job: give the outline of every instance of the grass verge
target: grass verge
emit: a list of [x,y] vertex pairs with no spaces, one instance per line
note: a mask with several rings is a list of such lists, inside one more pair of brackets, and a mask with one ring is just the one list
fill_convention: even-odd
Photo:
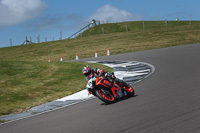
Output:
[[1,123],[9,122],[7,120],[0,120],[0,124]]
[[[84,77],[82,73],[82,67],[89,63],[75,62],[56,62],[52,63],[44,62],[37,62],[15,61],[0,61],[0,115],[4,115],[12,113],[18,113],[29,110],[31,107],[45,103],[71,94],[81,90],[85,88],[86,82]],[[113,70],[103,65],[97,64],[90,64],[91,67],[99,67],[109,71]]]

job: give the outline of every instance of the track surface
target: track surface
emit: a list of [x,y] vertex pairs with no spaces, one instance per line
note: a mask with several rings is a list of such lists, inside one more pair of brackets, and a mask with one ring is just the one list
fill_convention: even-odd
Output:
[[104,105],[101,101],[96,98],[91,100],[65,108],[28,118],[1,125],[0,126],[0,133],[76,133],[103,133],[107,132],[112,133],[170,133],[200,133],[200,52],[200,44],[194,44],[192,45],[187,45],[162,49],[131,53],[111,56],[109,57],[103,57],[88,59],[86,60],[121,60],[140,61],[150,63],[156,68],[154,73],[146,79],[134,85],[137,96],[133,98],[126,99],[110,105]]

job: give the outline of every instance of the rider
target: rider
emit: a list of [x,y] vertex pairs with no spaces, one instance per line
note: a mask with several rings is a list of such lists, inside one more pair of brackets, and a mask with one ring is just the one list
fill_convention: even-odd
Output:
[[109,72],[105,72],[103,69],[99,69],[95,68],[93,69],[89,66],[88,65],[86,66],[82,69],[82,71],[86,78],[87,84],[89,80],[93,77],[97,77],[104,76],[110,79],[115,81],[115,83],[116,83],[120,86],[126,86],[124,87],[129,88],[128,84],[122,80],[119,79],[115,77],[114,72],[113,72],[110,74]]
[[88,65],[86,66],[82,69],[82,71],[86,78],[87,84],[89,80],[93,77],[98,77],[106,75],[105,74],[105,73],[103,69],[99,69],[95,68],[93,69],[89,66]]

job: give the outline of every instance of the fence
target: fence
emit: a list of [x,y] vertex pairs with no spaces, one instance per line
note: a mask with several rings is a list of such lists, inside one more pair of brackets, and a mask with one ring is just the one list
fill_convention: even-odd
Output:
[[[99,25],[100,23],[100,21],[97,21],[93,19],[91,23],[88,24],[73,34],[67,38],[64,39],[71,39],[79,35],[82,35],[83,32],[88,29],[96,25]],[[30,35],[30,39],[29,41],[27,36],[26,35],[25,40],[21,45],[25,45],[35,43],[41,43],[41,40],[40,33],[37,37],[37,42],[33,42],[31,37]],[[10,47],[14,46],[13,45],[13,42],[11,38],[10,40]],[[60,33],[60,40],[62,40],[62,30]],[[48,42],[48,39],[49,38],[45,37],[45,42]],[[53,36],[52,41],[54,41],[54,37]]]
[[[82,33],[86,30],[94,26],[102,24],[115,23],[126,22],[125,21],[112,21],[108,20],[104,21],[106,20],[101,21],[97,21],[93,19],[92,22],[91,22],[76,32],[67,38],[64,39],[71,39],[76,37],[80,35],[81,37],[82,35]],[[40,36],[39,34],[37,37],[37,42],[32,42],[31,36],[29,41],[27,38],[27,37],[26,35],[25,40],[21,45],[36,43],[41,43]],[[142,21],[143,29],[145,30],[146,28],[145,21]],[[126,23],[125,23],[125,29],[126,33],[128,31],[128,27]],[[12,47],[13,43],[12,39],[10,39],[10,47]],[[168,26],[168,21],[166,21],[168,20],[164,21],[167,28]],[[62,40],[62,30],[60,33],[60,40]],[[105,31],[104,32],[104,27],[102,27],[102,30],[101,28],[103,35]],[[47,36],[46,38],[45,36],[45,42],[49,41],[48,40]],[[191,26],[191,19],[190,17],[189,23]],[[54,41],[54,37],[53,37],[51,41]],[[127,22],[129,21],[126,21]]]
[[100,21],[97,21],[93,19],[92,22],[93,23],[90,23],[84,27],[80,29],[80,30],[76,32],[72,35],[67,38],[68,39],[70,39],[79,35],[83,33],[81,32],[83,32],[88,29],[92,27],[93,26],[101,24],[100,23]]

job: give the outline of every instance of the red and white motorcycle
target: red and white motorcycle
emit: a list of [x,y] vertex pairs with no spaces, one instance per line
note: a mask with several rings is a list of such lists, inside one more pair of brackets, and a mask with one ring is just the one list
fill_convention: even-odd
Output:
[[129,85],[128,88],[124,87],[120,88],[120,86],[119,85],[115,83],[115,81],[108,78],[104,76],[103,76],[96,78],[94,77],[89,80],[86,86],[89,93],[97,97],[102,101],[109,104],[112,103],[116,102],[119,98],[126,97],[133,97],[135,94],[135,92],[133,88]]

